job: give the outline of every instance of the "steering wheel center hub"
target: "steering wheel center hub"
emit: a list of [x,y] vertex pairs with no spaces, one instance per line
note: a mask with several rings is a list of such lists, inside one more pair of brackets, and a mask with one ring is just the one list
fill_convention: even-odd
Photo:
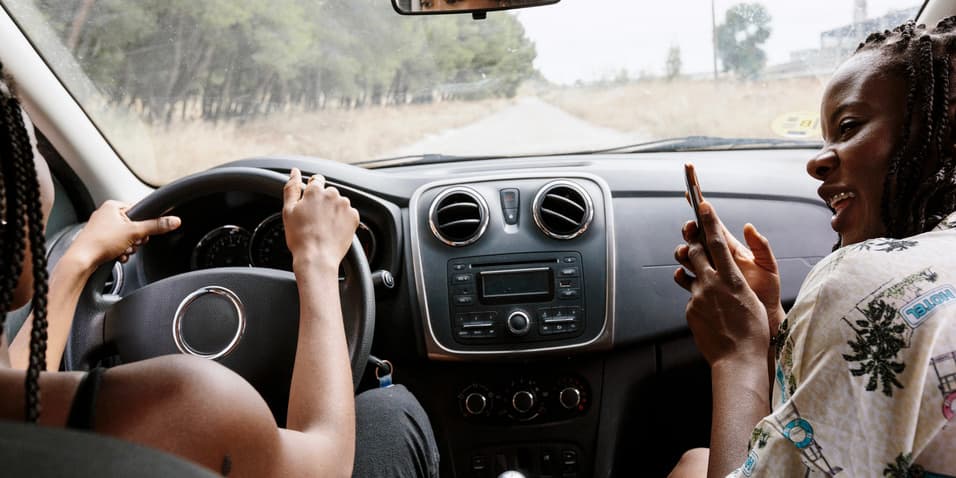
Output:
[[172,332],[175,344],[181,353],[209,359],[216,359],[226,356],[238,346],[246,327],[246,315],[244,306],[238,296],[232,291],[226,288],[217,286],[207,286],[198,289],[186,296],[177,308],[172,325]]

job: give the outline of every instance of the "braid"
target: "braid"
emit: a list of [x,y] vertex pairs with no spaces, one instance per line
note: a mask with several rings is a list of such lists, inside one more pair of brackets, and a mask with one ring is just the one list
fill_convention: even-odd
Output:
[[888,61],[888,70],[896,72],[906,80],[907,87],[902,130],[891,157],[884,182],[881,204],[881,217],[890,237],[901,238],[928,231],[956,209],[956,155],[954,150],[952,121],[949,116],[952,66],[951,54],[956,44],[956,17],[949,17],[939,22],[936,28],[930,29],[910,21],[889,31],[870,34],[856,51],[879,50]]
[[25,380],[25,412],[27,422],[37,422],[41,411],[39,381],[40,372],[46,369],[47,325],[47,302],[48,280],[43,216],[41,204],[39,183],[28,133],[24,123],[20,105],[7,84],[0,84],[0,142],[0,168],[4,218],[7,222],[1,235],[0,252],[4,264],[9,264],[0,276],[0,313],[4,318],[12,303],[12,296],[20,277],[25,253],[25,243],[28,234],[31,250],[33,278],[33,325],[30,332],[30,353],[29,364]]

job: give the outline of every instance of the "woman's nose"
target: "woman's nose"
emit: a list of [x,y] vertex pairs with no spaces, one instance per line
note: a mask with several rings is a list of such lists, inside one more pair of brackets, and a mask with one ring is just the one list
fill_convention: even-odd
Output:
[[828,149],[821,151],[808,161],[806,168],[809,175],[818,180],[824,181],[829,174],[837,167],[839,160],[836,154],[833,150]]

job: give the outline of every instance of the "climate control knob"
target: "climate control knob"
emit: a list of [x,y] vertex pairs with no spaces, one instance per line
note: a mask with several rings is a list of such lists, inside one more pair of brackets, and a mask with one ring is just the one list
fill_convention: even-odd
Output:
[[582,396],[580,390],[574,387],[567,387],[560,392],[559,397],[560,404],[566,409],[571,410],[577,408],[581,402],[581,398]]
[[533,409],[535,405],[536,399],[535,395],[531,392],[526,390],[522,390],[515,393],[512,398],[512,406],[515,411],[521,414],[527,413]]
[[487,398],[483,394],[476,392],[472,392],[465,397],[464,404],[464,410],[470,415],[479,415],[485,412],[487,408],[488,402]]
[[507,326],[509,331],[516,336],[522,336],[527,334],[531,328],[531,320],[527,313],[517,309],[510,314],[507,320]]

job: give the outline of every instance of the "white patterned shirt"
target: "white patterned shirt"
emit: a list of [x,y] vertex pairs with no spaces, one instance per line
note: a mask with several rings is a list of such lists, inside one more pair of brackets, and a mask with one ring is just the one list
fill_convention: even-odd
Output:
[[956,212],[932,231],[904,239],[875,239],[841,248],[818,263],[809,273],[774,342],[776,362],[771,414],[760,421],[752,433],[747,461],[729,476],[738,477],[828,476],[865,477],[956,477],[956,350]]

